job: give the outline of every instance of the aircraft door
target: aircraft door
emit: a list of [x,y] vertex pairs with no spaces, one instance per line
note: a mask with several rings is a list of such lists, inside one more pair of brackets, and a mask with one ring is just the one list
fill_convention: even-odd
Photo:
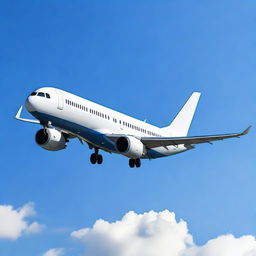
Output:
[[63,110],[64,103],[63,100],[63,95],[61,91],[57,90],[55,90],[58,96],[58,101],[57,105],[58,103],[57,107],[58,109]]

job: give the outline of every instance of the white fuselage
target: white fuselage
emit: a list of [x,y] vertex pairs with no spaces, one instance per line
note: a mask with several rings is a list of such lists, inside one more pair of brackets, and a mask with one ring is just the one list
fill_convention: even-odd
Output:
[[[61,130],[73,135],[86,141],[93,146],[105,150],[105,151],[118,153],[115,148],[115,144],[105,136],[113,134],[117,135],[141,137],[169,137],[174,136],[160,128],[129,116],[90,101],[75,95],[59,89],[49,87],[45,87],[36,90],[36,92],[41,92],[50,96],[50,98],[35,96],[30,96],[27,98],[26,105],[27,110],[45,125],[51,125]],[[189,149],[183,145],[175,146],[160,147],[152,149],[148,149],[143,158],[155,158],[179,153]]]

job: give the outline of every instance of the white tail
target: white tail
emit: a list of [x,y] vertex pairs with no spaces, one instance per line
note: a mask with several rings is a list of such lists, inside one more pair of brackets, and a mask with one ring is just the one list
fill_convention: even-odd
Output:
[[187,136],[189,129],[191,123],[201,94],[198,92],[194,92],[190,97],[188,100],[177,115],[169,126],[162,128],[164,130],[172,136],[179,137],[183,136]]

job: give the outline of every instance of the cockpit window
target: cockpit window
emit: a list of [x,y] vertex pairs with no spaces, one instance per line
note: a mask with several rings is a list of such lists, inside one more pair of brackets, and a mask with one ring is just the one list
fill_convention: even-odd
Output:
[[49,98],[50,100],[50,96],[47,92],[46,94],[46,98]]
[[33,92],[29,95],[31,96],[35,96],[37,93],[38,92]]
[[45,93],[41,92],[40,92],[36,95],[38,96],[45,97]]

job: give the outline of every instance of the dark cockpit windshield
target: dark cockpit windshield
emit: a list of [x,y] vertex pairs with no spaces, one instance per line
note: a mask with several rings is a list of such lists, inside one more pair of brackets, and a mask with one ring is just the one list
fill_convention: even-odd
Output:
[[36,96],[36,95],[41,97],[45,97],[49,99],[50,99],[50,95],[47,93],[41,92],[37,92],[35,91],[31,93],[30,96]]
[[37,96],[45,97],[45,93],[41,92],[38,92]]

